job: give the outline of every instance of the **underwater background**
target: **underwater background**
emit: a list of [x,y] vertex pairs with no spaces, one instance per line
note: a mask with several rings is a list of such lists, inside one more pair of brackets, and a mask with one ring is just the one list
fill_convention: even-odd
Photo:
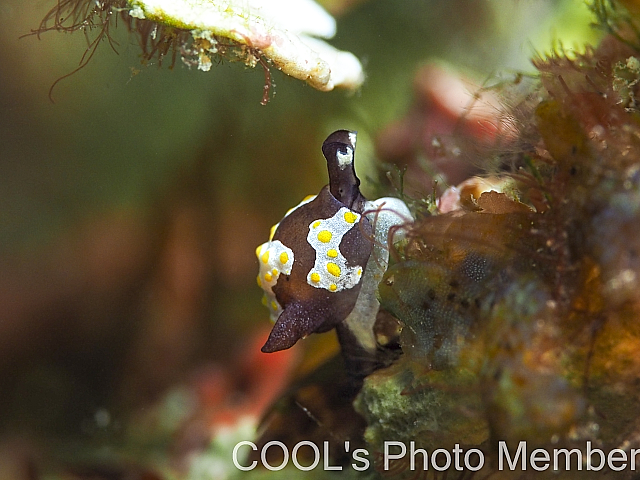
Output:
[[[635,269],[635,261],[615,252],[634,237],[635,210],[614,184],[637,180],[608,173],[632,168],[636,158],[605,171],[580,170],[574,183],[557,174],[565,168],[570,172],[576,154],[592,159],[580,119],[587,113],[563,100],[536,110],[536,101],[568,95],[553,79],[564,75],[572,92],[584,77],[623,96],[633,128],[625,130],[625,145],[634,145],[636,64],[622,62],[636,54],[635,37],[577,1],[329,1],[321,2],[338,19],[338,32],[331,44],[354,53],[363,63],[367,81],[356,93],[320,92],[274,70],[271,101],[261,106],[265,78],[261,70],[223,57],[206,73],[165,57],[142,62],[138,39],[116,23],[86,66],[72,75],[88,47],[84,32],[31,34],[56,2],[4,0],[0,6],[0,99],[0,479],[230,478],[279,474],[267,471],[238,472],[228,454],[238,440],[255,440],[258,421],[274,409],[283,417],[272,422],[266,438],[306,439],[295,425],[320,424],[337,439],[352,413],[328,394],[326,405],[313,403],[332,389],[331,378],[340,366],[318,367],[339,352],[333,333],[314,335],[287,351],[269,355],[258,353],[271,326],[256,283],[257,263],[254,251],[286,210],[328,182],[320,145],[334,129],[358,130],[356,165],[365,195],[405,195],[419,222],[399,249],[381,296],[387,311],[404,325],[402,360],[370,377],[356,409],[369,426],[391,414],[386,427],[367,430],[365,440],[372,450],[383,440],[429,439],[432,429],[413,423],[415,417],[440,424],[435,446],[462,439],[470,445],[486,441],[488,426],[472,421],[447,424],[460,413],[456,403],[491,405],[488,422],[506,439],[531,438],[542,444],[581,415],[596,415],[588,408],[626,400],[613,415],[636,409],[636,393],[610,397],[635,379],[634,285],[614,285],[620,271]],[[432,321],[420,309],[431,282],[450,290],[453,276],[460,282],[469,302],[492,291],[508,292],[493,299],[482,333],[514,344],[537,334],[495,321],[505,311],[544,322],[540,344],[567,342],[578,327],[557,335],[548,303],[570,296],[573,308],[593,314],[588,327],[599,332],[612,311],[626,338],[607,337],[608,349],[591,367],[596,376],[622,375],[583,399],[564,392],[577,381],[589,349],[562,358],[562,379],[532,373],[529,361],[550,368],[546,358],[516,360],[490,341],[474,342],[463,362],[468,371],[447,377],[448,360],[425,360],[433,338],[407,339],[408,327]],[[433,198],[472,175],[532,166],[526,173],[539,182],[537,193],[520,188],[518,200],[540,213],[570,203],[584,207],[573,216],[545,216],[535,228],[552,232],[580,232],[580,246],[570,252],[598,252],[588,260],[564,259],[567,268],[581,263],[567,283],[581,286],[568,293],[538,288],[539,282],[556,286],[558,250],[544,239],[522,240],[499,220],[470,216],[452,221],[435,214]],[[492,261],[486,283],[459,273],[470,265],[438,235],[446,230],[461,249]],[[579,59],[587,44],[598,46],[608,32],[590,24],[611,25],[609,36],[632,45],[603,44],[602,56],[624,64],[608,77],[595,54]],[[508,379],[478,395],[473,376],[481,368],[511,372]],[[517,225],[530,222],[529,213],[496,199],[482,207],[488,215],[517,214]],[[497,113],[513,112],[514,131],[492,131]],[[547,248],[546,269],[539,279],[529,253]],[[483,122],[465,112],[476,103],[490,107]],[[438,316],[467,325],[457,306]],[[299,396],[272,406],[282,392],[297,391]],[[485,233],[504,248],[485,250]],[[568,72],[585,67],[597,72],[572,78]],[[586,206],[589,193],[601,200],[597,209]],[[636,418],[632,415],[609,427],[612,431]],[[632,1],[617,6],[637,15]],[[611,287],[601,297],[596,279]],[[579,101],[595,110],[613,106]],[[414,474],[398,464],[393,475]],[[534,405],[552,404],[553,408],[528,411]],[[439,376],[424,381],[432,365]],[[444,405],[438,418],[429,405]],[[345,474],[312,472],[318,478]],[[567,55],[581,65],[562,63]],[[580,321],[566,313],[572,328]],[[542,137],[547,153],[536,149]],[[401,403],[384,403],[391,394]],[[579,428],[594,428],[592,418]],[[424,388],[430,382],[447,388]]]

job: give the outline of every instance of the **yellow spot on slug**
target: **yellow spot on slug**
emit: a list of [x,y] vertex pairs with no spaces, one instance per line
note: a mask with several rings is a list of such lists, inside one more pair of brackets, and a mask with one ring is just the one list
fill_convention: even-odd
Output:
[[321,223],[322,222],[318,220],[316,221],[312,224],[312,226],[314,229],[319,227]]
[[333,292],[335,292],[337,290],[337,286],[335,284],[331,284],[329,287],[329,290]]
[[341,273],[341,269],[340,268],[337,264],[330,262],[327,265],[327,271],[331,274],[336,277],[339,277]]
[[357,220],[357,216],[353,212],[347,211],[349,212],[345,212],[344,217],[345,221],[348,223],[353,223]]
[[267,272],[266,274],[265,272],[264,278],[266,282],[271,282],[273,277],[271,273]]
[[272,301],[271,303],[271,307],[275,312],[278,308],[278,305],[276,301]]
[[362,275],[362,268],[359,268],[357,272],[357,275],[360,276]]
[[322,230],[324,231],[319,232],[317,236],[318,240],[323,243],[327,243],[331,241],[332,235],[331,231],[326,230]]
[[283,265],[287,263],[288,261],[288,255],[286,252],[282,252],[279,257],[280,261]]
[[256,255],[259,259],[260,257],[260,253],[262,246],[263,245],[261,245],[257,247],[255,253],[256,251]]
[[269,260],[269,250],[262,255],[261,260],[264,264],[267,264]]
[[279,273],[279,271],[275,268],[273,269],[272,270],[272,274],[273,276],[277,276]]
[[337,250],[333,249],[331,249],[327,251],[327,256],[331,258],[335,258],[339,255],[338,254]]
[[320,275],[316,272],[315,272],[311,274],[310,277],[311,280],[316,283],[320,281]]
[[267,295],[263,295],[261,302],[265,307],[268,306],[268,300],[266,296]]
[[262,281],[259,275],[256,280],[257,280],[257,282],[258,286],[262,288]]

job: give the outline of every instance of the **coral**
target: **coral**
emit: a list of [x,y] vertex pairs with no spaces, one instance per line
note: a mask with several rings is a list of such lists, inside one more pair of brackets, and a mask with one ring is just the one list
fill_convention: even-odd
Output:
[[360,63],[352,54],[339,51],[311,36],[330,38],[335,34],[335,21],[314,2],[309,0],[295,2],[287,1],[263,1],[241,2],[232,1],[219,4],[211,2],[148,0],[129,0],[130,15],[140,19],[146,19],[187,30],[203,31],[219,37],[226,38],[255,50],[259,56],[263,56],[288,75],[305,81],[315,88],[328,91],[339,85],[355,89],[364,81]]
[[58,81],[86,66],[103,39],[107,39],[115,51],[115,44],[109,33],[119,19],[138,37],[144,61],[157,57],[159,61],[172,50],[172,67],[178,53],[186,65],[194,66],[203,71],[209,71],[215,58],[232,60],[237,58],[250,68],[260,64],[265,72],[265,84],[262,104],[268,103],[272,83],[270,65],[322,91],[329,91],[339,87],[355,90],[364,82],[364,74],[359,60],[351,53],[338,50],[316,37],[331,38],[336,34],[335,20],[312,0],[296,1],[238,1],[216,2],[145,0],[61,0],[53,7],[42,21],[40,27],[31,33],[39,34],[52,30],[70,32],[83,31],[88,38],[93,35],[78,68]]

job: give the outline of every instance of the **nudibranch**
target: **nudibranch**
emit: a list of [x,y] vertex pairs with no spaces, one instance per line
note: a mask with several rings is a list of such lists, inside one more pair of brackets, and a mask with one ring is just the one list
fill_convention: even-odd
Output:
[[360,181],[355,173],[354,160],[356,133],[340,129],[332,134],[323,142],[322,151],[327,161],[329,182],[318,195],[306,197],[300,204],[289,210],[281,221],[272,227],[269,241],[259,246],[256,251],[260,268],[257,284],[264,290],[263,303],[269,308],[274,327],[261,351],[269,353],[289,348],[312,333],[322,333],[336,327],[344,350],[346,344],[354,345],[368,353],[375,353],[377,347],[372,327],[380,306],[375,291],[388,265],[388,239],[390,227],[410,221],[411,216],[406,205],[399,199],[388,197],[369,202],[360,192]]

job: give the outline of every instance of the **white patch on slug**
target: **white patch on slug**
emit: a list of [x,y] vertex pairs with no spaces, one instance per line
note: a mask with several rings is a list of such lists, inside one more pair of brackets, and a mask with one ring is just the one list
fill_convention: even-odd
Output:
[[271,319],[274,323],[283,311],[282,307],[277,300],[273,291],[273,287],[277,282],[280,274],[290,275],[294,260],[294,254],[291,249],[278,240],[273,240],[260,245],[256,250],[259,266],[259,274],[257,278],[257,283],[264,290],[263,303],[269,309]]
[[316,256],[314,265],[307,275],[307,283],[316,288],[323,288],[331,292],[336,292],[354,287],[360,281],[363,271],[363,267],[359,265],[347,266],[347,260],[340,250],[340,244],[344,235],[355,226],[357,229],[357,223],[362,216],[342,206],[331,218],[316,220],[310,223],[307,240],[316,252]]

